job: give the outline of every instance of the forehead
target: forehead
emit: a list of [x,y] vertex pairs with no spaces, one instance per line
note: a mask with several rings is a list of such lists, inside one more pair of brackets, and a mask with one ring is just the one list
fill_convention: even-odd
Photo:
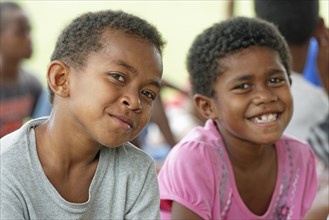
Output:
[[117,54],[123,56],[138,54],[151,58],[155,56],[162,61],[162,57],[159,50],[157,49],[155,45],[148,40],[132,34],[126,33],[122,31],[118,30],[106,29],[103,33],[100,41],[103,47],[103,52],[110,54]]
[[16,9],[9,9],[3,12],[3,14],[1,17],[1,23],[2,29],[12,25],[29,25],[29,20],[26,14],[23,10],[15,8]]
[[92,57],[98,57],[103,60],[105,65],[113,66],[112,64],[121,64],[125,63],[125,65],[120,66],[127,66],[126,64],[132,67],[137,71],[134,72],[151,72],[156,73],[162,75],[162,57],[158,49],[149,41],[140,37],[133,35],[122,32],[124,31],[112,30],[105,30],[102,35],[100,41],[102,48],[99,52],[93,52],[87,57],[90,62]]
[[284,66],[277,51],[266,47],[252,46],[253,47],[246,48],[239,51],[231,54],[219,60],[219,73],[217,78],[221,83],[225,83],[233,81],[236,81],[236,79],[262,79],[266,78],[275,72],[279,72],[284,73],[288,76],[287,71]]
[[[271,63],[282,64],[281,61],[280,57],[278,52],[272,49],[267,47],[255,46],[251,46],[251,47],[240,49],[242,50],[235,51],[228,54],[225,57],[218,59],[218,63],[219,67],[222,71],[224,71],[228,69],[248,69],[253,68],[257,69],[266,59],[267,63],[267,65]],[[251,61],[254,64],[260,64],[258,65],[251,65]]]
[[106,51],[113,50],[116,46],[117,48],[122,47],[136,47],[140,45],[144,45],[142,47],[146,47],[145,45],[148,45],[148,47],[155,47],[150,41],[139,36],[133,34],[127,33],[126,32],[122,30],[118,30],[109,28],[105,28],[102,33],[100,40],[103,46],[103,49],[108,50]]

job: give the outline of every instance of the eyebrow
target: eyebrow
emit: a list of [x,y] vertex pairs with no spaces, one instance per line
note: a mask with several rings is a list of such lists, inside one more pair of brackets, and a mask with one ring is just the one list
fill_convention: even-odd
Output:
[[[231,80],[231,82],[242,81],[249,80],[253,78],[254,77],[250,74],[245,74],[245,75],[237,77]],[[286,73],[282,70],[278,69],[271,69],[267,71],[266,70],[265,75],[270,76],[280,73],[278,74],[284,74]]]
[[149,79],[148,84],[155,86],[155,87],[160,89],[161,87],[161,86],[160,82],[154,80],[150,80]]
[[276,69],[271,69],[266,73],[270,76],[271,76],[275,74],[279,74],[277,73],[281,74],[285,74],[283,75],[288,74],[284,71],[286,70]]
[[237,77],[232,79],[231,81],[230,79],[230,82],[234,82],[243,81],[249,80],[253,78],[253,76],[249,74],[245,74],[247,75],[239,76]]
[[[138,72],[137,68],[136,70],[135,68],[124,61],[122,60],[114,60],[114,63],[123,67],[127,69],[133,73],[137,74]],[[161,86],[160,82],[154,80],[150,80],[149,79],[148,84],[150,84],[158,88],[162,87]]]
[[124,67],[130,71],[134,73],[138,73],[137,69],[135,69],[135,68],[124,61],[122,60],[114,60],[114,63],[123,67]]

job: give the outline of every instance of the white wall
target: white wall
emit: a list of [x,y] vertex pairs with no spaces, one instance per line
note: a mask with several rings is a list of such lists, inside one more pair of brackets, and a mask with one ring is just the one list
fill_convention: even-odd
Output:
[[[207,27],[216,22],[226,18],[227,0],[180,0],[168,0],[164,1],[158,0],[130,0],[115,1],[111,0],[95,1],[89,0],[75,1],[43,0],[19,0],[18,3],[22,5],[29,15],[31,19],[33,27],[32,34],[34,41],[34,53],[32,58],[26,62],[26,67],[35,71],[46,86],[45,74],[57,37],[63,28],[74,18],[80,14],[89,11],[109,9],[120,9],[139,16],[156,25],[167,41],[167,46],[164,52],[164,78],[181,87],[187,79],[187,74],[185,68],[185,58],[189,47],[195,36]],[[252,0],[235,0],[235,15],[254,16]],[[321,11],[321,15],[325,17],[327,25],[329,25],[329,0],[320,0]]]

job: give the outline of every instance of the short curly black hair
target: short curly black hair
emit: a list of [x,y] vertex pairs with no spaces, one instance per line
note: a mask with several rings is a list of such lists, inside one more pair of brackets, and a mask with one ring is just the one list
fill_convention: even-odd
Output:
[[289,44],[296,45],[300,45],[308,42],[312,35],[314,31],[319,20],[319,0],[297,0],[299,1],[291,0],[255,0],[254,5],[256,16],[263,19],[273,23],[277,26],[279,30]]
[[[63,30],[58,39],[53,53],[51,57],[51,61],[56,60],[61,60],[70,66],[77,68],[83,68],[88,56],[92,52],[98,52],[103,48],[102,41],[102,37],[104,30],[118,30],[128,34],[130,34],[149,41],[158,49],[160,54],[162,54],[165,42],[162,36],[155,26],[143,19],[134,15],[122,11],[104,10],[105,11],[91,12],[83,14],[76,18]],[[50,97],[50,102],[53,103],[54,94],[48,85]]]
[[212,98],[214,94],[213,86],[218,76],[222,74],[222,69],[219,59],[223,58],[231,54],[252,46],[258,46],[270,48],[278,52],[281,61],[290,76],[290,58],[286,41],[284,39],[276,27],[272,24],[266,21],[257,18],[235,17],[213,25],[205,30],[199,35],[195,39],[188,53],[187,60],[187,68],[192,88],[192,93],[194,94],[198,93]]

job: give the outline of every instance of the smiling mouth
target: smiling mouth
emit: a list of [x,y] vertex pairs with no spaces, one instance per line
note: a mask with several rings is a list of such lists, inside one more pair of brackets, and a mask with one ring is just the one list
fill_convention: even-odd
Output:
[[132,127],[131,123],[124,119],[120,117],[112,115],[111,117],[122,127],[128,130],[132,128]]
[[279,113],[268,113],[270,114],[265,114],[255,117],[251,118],[251,122],[252,121],[256,123],[268,123],[273,122],[277,120],[279,116]]

